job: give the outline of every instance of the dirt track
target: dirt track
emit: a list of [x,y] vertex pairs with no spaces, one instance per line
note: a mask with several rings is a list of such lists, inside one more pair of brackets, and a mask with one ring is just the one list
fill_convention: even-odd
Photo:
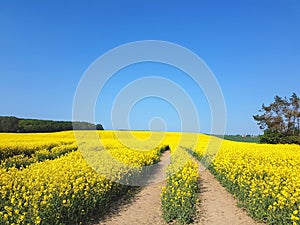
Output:
[[[232,195],[227,192],[218,182],[208,170],[201,171],[201,177],[200,181],[201,191],[199,195],[200,203],[198,207],[198,215],[194,223],[196,225],[256,225],[263,224],[254,221],[253,219],[249,217],[245,211],[237,207],[236,202]],[[123,204],[115,210],[102,221],[98,224],[105,225],[146,225],[150,224],[159,225],[166,225],[161,215],[161,202],[160,200],[161,188],[166,182],[159,182],[161,183],[151,185],[144,187],[128,204]],[[164,155],[165,160],[166,159],[167,155]]]
[[246,211],[238,207],[237,206],[236,201],[231,194],[228,193],[225,188],[220,185],[219,183],[207,169],[201,172],[200,187],[201,187],[200,198],[200,205],[198,208],[198,216],[197,220],[194,224],[203,225],[257,225],[262,224],[255,221],[247,215]]

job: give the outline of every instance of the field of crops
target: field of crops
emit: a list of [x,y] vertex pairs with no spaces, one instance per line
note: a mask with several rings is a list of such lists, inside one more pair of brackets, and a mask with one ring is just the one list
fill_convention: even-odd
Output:
[[[86,151],[78,151],[73,132],[59,132],[61,133],[37,134],[0,134],[1,142],[0,194],[1,198],[0,207],[0,224],[81,224],[86,222],[93,213],[101,214],[105,213],[107,207],[114,198],[117,198],[129,191],[131,187],[114,182],[94,170],[81,155]],[[104,146],[108,148],[101,151],[106,151],[118,160],[127,165],[126,171],[116,171],[120,177],[132,170],[139,171],[140,166],[155,163],[159,158],[160,152],[159,148],[152,149],[142,145],[143,151],[126,147],[115,138],[112,132],[99,132],[100,138],[104,140]],[[94,144],[85,146],[87,148],[96,146]],[[89,149],[94,152],[100,149]]]
[[221,139],[205,135],[172,133],[126,132],[98,131],[96,140],[93,132],[69,132],[30,134],[0,134],[0,224],[84,224],[89,221],[92,216],[105,214],[112,201],[130,192],[133,187],[129,185],[145,173],[144,167],[158,162],[167,144],[171,150],[171,161],[166,172],[167,176],[166,184],[161,193],[161,206],[164,219],[168,222],[176,220],[182,223],[188,223],[192,221],[195,215],[199,189],[198,183],[200,175],[195,157],[203,162],[212,160],[210,170],[226,189],[237,197],[241,206],[245,207],[252,216],[270,224],[299,224],[300,210],[300,145],[272,145],[223,141],[219,153],[214,151]]
[[[270,224],[299,224],[300,210],[300,145],[275,145],[265,144],[245,143],[228,141],[224,141],[218,153],[212,162],[210,169],[221,183],[226,187],[228,191],[235,195],[239,200],[240,204],[247,209],[252,216]],[[200,159],[204,155],[209,138],[203,136],[202,140],[194,150]]]
[[163,187],[161,201],[162,199],[162,205],[163,215],[164,219],[168,222],[175,220],[183,224],[192,222],[196,212],[196,205],[198,197],[199,187],[198,188],[199,174],[198,167],[197,163],[192,160],[187,151],[179,147],[171,151],[171,162],[167,170],[167,183],[165,187]]

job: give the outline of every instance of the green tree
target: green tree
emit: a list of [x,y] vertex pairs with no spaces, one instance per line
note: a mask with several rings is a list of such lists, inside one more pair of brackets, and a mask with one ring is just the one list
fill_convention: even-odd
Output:
[[71,130],[103,130],[103,126],[100,124],[95,125],[95,124],[87,122],[83,122],[61,121],[46,120],[30,119],[24,119],[11,116],[0,116],[0,132],[51,132]]
[[0,119],[0,132],[17,132],[19,128],[18,123],[18,118],[11,116],[1,116]]
[[254,119],[262,130],[264,131],[264,135],[259,138],[262,143],[295,143],[300,144],[300,98],[294,92],[289,99],[276,96],[274,98],[274,102],[266,106],[264,103],[259,111],[261,113],[253,116]]
[[104,130],[103,126],[101,124],[97,124],[96,127],[97,130]]

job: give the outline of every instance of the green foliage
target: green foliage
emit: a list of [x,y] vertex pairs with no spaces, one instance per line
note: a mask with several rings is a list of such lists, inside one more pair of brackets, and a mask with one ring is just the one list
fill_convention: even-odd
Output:
[[240,135],[226,135],[222,136],[218,135],[214,135],[214,136],[222,138],[226,140],[229,140],[238,142],[242,142],[257,143],[260,141],[259,137],[255,136],[248,135],[244,136]]
[[262,135],[259,137],[260,141],[260,143],[281,144],[300,144],[300,136],[298,135],[286,135],[286,134],[273,131],[272,131],[268,129],[264,131],[264,135]]
[[273,144],[282,143],[282,138],[283,140],[284,135],[278,132],[276,132],[272,131],[268,129],[264,131],[264,135],[262,135],[258,138],[260,138],[260,142],[263,143],[268,143]]
[[13,117],[3,116],[5,117],[0,117],[0,133],[1,131],[4,132],[16,132],[18,129],[18,118],[14,117]]
[[263,114],[252,116],[262,130],[264,130],[264,134],[260,138],[260,143],[267,143],[276,144],[280,143],[285,144],[285,143],[292,144],[290,143],[300,144],[300,99],[294,92],[289,99],[276,96],[275,95],[274,102],[267,106],[263,104],[260,112]]
[[0,132],[21,132],[25,133],[36,132],[52,132],[72,130],[103,130],[103,126],[100,124],[95,125],[91,123],[85,122],[58,121],[47,120],[27,119],[22,119],[15,117],[0,116]]
[[101,124],[97,124],[96,127],[97,130],[104,130],[103,126]]

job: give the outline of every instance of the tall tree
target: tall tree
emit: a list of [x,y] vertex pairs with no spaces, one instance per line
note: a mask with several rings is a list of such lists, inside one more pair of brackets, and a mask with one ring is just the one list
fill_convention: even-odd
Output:
[[293,119],[294,128],[294,132],[300,129],[300,98],[295,94],[297,93],[293,93],[291,97],[290,98],[290,102],[292,107],[291,112],[291,116]]
[[274,102],[267,106],[263,104],[261,110],[258,111],[263,114],[259,114],[252,116],[262,130],[264,130],[264,134],[261,138],[261,142],[274,143],[300,143],[300,99],[294,92],[289,99],[280,97],[276,95],[274,98]]

